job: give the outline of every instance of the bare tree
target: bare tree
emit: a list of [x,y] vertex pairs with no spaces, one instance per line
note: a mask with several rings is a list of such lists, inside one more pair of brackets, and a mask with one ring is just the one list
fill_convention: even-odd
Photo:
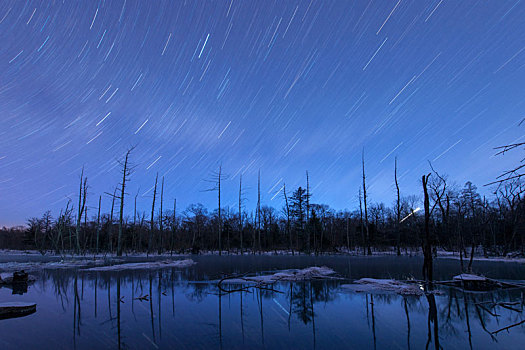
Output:
[[371,248],[371,242],[369,229],[367,205],[366,179],[365,172],[365,168],[364,151],[363,149],[362,156],[362,181],[363,195],[364,213],[365,225],[366,235],[367,255],[372,255]]
[[117,188],[116,187],[113,193],[114,194],[106,193],[111,196],[112,196],[112,201],[110,217],[109,221],[108,238],[108,244],[109,252],[113,251],[112,241],[113,231],[113,220],[114,210],[115,198],[117,198],[116,194],[117,190]]
[[364,247],[366,246],[366,242],[364,226],[363,214],[362,201],[362,190],[360,186],[359,188],[359,205],[360,219],[361,237],[363,245],[363,254],[365,254],[365,250]]
[[129,166],[128,162],[130,153],[133,151],[134,147],[132,147],[127,150],[125,154],[124,161],[119,163],[122,165],[122,181],[120,185],[121,187],[120,203],[119,222],[119,230],[117,244],[117,256],[122,256],[122,246],[123,224],[123,216],[125,197],[125,191],[126,181],[128,180],[132,170]]
[[158,255],[162,254],[163,244],[163,202],[164,182],[164,177],[162,177],[161,186],[160,208],[159,219],[159,236]]
[[174,199],[173,210],[172,225],[171,232],[171,236],[170,251],[172,255],[173,253],[174,245],[176,232],[177,230],[176,208],[176,199]]
[[[137,228],[137,199],[139,192],[138,190],[134,198],[134,213],[133,226],[133,230],[132,247],[133,245],[136,250],[140,239],[140,236],[137,240],[136,234]],[[133,244],[134,242],[136,244],[134,245]]]
[[[525,164],[524,164],[520,164],[512,169],[504,172],[496,178],[498,179],[488,184],[489,185],[510,181],[514,179],[519,179],[525,175],[524,168],[525,170]],[[512,150],[523,147],[525,146],[525,142],[520,142],[518,143],[514,143],[507,145],[497,147],[494,149],[499,150],[495,155],[502,155]],[[523,163],[525,158],[520,161]]]
[[84,178],[84,167],[82,167],[81,175],[80,180],[79,198],[78,211],[76,227],[76,248],[77,254],[80,253],[80,226],[83,213],[86,207],[87,185],[87,178],[88,177]]
[[260,171],[259,169],[258,176],[258,196],[256,212],[256,216],[257,224],[256,223],[258,239],[259,252],[261,252],[262,247],[261,246],[261,211],[260,192]]
[[154,214],[155,203],[157,191],[158,176],[158,172],[156,175],[154,189],[152,205],[151,213],[150,228],[148,244],[148,253],[151,253],[153,236],[154,230],[155,229]]
[[396,201],[396,217],[397,239],[397,255],[399,256],[401,255],[400,246],[401,235],[400,226],[401,216],[400,195],[400,190],[398,182],[397,173],[397,156],[395,159],[395,166],[394,177],[396,189],[397,196]]
[[210,178],[204,181],[211,182],[214,186],[203,191],[208,192],[217,191],[218,197],[218,245],[219,255],[222,255],[222,218],[221,213],[222,215],[221,204],[221,181],[223,176],[222,171],[222,165],[219,165],[219,170],[212,173]]
[[242,207],[242,175],[241,173],[239,180],[239,197],[238,201],[239,213],[239,228],[240,240],[240,244],[241,256],[243,253],[243,226]]
[[286,194],[286,187],[284,183],[283,188],[283,193],[285,201],[285,205],[286,225],[286,230],[288,234],[289,238],[289,246],[292,253],[293,256],[294,254],[293,244],[292,237],[292,233],[290,227],[290,210],[289,205],[288,198]]
[[423,244],[424,263],[423,266],[423,277],[427,282],[431,282],[433,278],[432,255],[431,243],[430,238],[430,229],[429,225],[430,221],[430,210],[429,197],[427,188],[428,180],[431,174],[422,176],[422,182],[424,194],[424,205],[425,215],[424,230],[425,234]]
[[100,221],[101,203],[101,196],[99,196],[98,209],[97,221],[96,236],[96,254],[100,253],[99,252],[99,245],[100,227]]
[[[310,198],[309,179],[309,175],[307,170],[306,173],[306,178],[307,182],[306,191],[306,220],[307,224],[306,224],[307,244],[307,251],[310,252],[311,246],[310,248],[311,240],[309,227],[310,215]],[[314,237],[314,242],[315,240],[315,235]]]

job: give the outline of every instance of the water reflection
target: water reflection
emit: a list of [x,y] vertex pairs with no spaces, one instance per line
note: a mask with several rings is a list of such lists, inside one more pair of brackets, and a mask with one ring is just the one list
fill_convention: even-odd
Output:
[[[237,291],[240,285],[224,285],[225,291],[199,277],[216,278],[218,274],[193,270],[164,269],[155,271],[111,272],[84,272],[80,270],[54,270],[39,272],[38,281],[16,300],[38,302],[38,312],[25,318],[1,321],[0,334],[3,348],[32,348],[36,347],[88,349],[95,348],[244,348],[367,348],[371,349],[394,348],[420,349],[463,348],[517,348],[525,338],[523,324],[495,334],[493,332],[523,319],[524,298],[520,290],[507,290],[490,293],[467,293],[459,289],[442,288],[439,295],[430,294],[419,298],[392,294],[365,294],[344,292],[340,287],[341,281],[333,280],[277,283],[273,289],[253,289]],[[30,337],[20,336],[20,329],[31,329]],[[0,297],[5,298],[9,291],[0,288]]]

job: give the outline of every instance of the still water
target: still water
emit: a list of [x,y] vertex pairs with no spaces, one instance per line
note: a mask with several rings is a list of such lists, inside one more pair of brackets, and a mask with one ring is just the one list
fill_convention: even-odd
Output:
[[[261,348],[278,349],[470,349],[520,349],[525,342],[525,324],[491,335],[495,331],[523,320],[524,297],[520,289],[483,293],[467,293],[460,289],[441,287],[439,295],[415,297],[392,294],[370,294],[345,291],[340,285],[361,277],[383,278],[420,278],[422,260],[416,257],[280,256],[194,256],[195,265],[187,268],[168,268],[152,270],[86,272],[79,268],[49,269],[32,272],[38,279],[21,296],[6,288],[0,288],[0,301],[24,301],[37,303],[37,313],[21,318],[0,320],[0,349],[172,349],[221,349]],[[275,291],[253,289],[249,292],[220,293],[216,282],[222,275],[252,272],[269,272],[311,266],[328,266],[345,280],[320,280],[301,282],[281,282],[274,285]],[[474,262],[474,271],[489,277],[507,280],[525,280],[524,264],[496,262]],[[438,259],[435,268],[435,279],[447,280],[459,272],[459,261],[452,259]],[[1,257],[0,263],[21,259],[14,257]],[[493,303],[508,302],[502,306]]]

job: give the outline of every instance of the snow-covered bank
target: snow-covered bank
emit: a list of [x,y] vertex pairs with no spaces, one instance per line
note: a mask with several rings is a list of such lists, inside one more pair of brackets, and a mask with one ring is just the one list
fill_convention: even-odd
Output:
[[[48,262],[12,262],[0,263],[0,271],[13,271],[22,270],[27,271],[59,269],[80,268],[85,268],[85,267],[101,265],[108,263],[108,259],[69,259],[65,260],[56,261]],[[122,261],[121,259],[112,259],[111,262]]]
[[189,259],[183,260],[167,260],[150,262],[132,263],[125,263],[113,265],[95,267],[84,269],[86,271],[113,271],[130,270],[149,269],[172,268],[185,268],[196,264],[193,260]]
[[407,295],[420,296],[424,294],[422,286],[415,284],[410,284],[390,279],[361,278],[363,279],[356,280],[353,284],[344,284],[340,286],[343,290],[355,292],[374,293],[396,293],[402,295]]
[[[100,253],[96,254],[88,253],[80,255],[68,252],[58,256],[54,251],[41,252],[34,250],[0,250],[0,257],[19,256],[41,257],[67,260],[68,259],[107,259],[128,258],[169,259],[175,257],[187,257],[193,255],[190,251],[176,252],[178,253],[165,252],[161,254],[141,252],[124,252],[123,256],[119,257],[114,253]],[[395,247],[387,247],[381,250],[373,250],[371,255],[363,254],[363,249],[354,249],[350,250],[345,247],[340,247],[334,251],[319,253],[318,256],[352,256],[356,257],[369,258],[389,256],[395,257],[397,254]],[[228,252],[223,250],[221,256],[247,256],[251,255],[260,256],[312,256],[317,255],[313,252],[309,253],[286,250],[256,251],[245,250],[241,253],[239,249]],[[506,257],[500,256],[492,256],[486,257],[478,254],[473,257],[474,261],[504,262],[517,263],[525,263],[525,257],[521,257],[517,252],[509,253]],[[459,252],[447,251],[439,248],[436,253],[438,259],[460,259]],[[404,257],[423,257],[421,249],[402,249],[400,255]],[[219,255],[219,251],[215,250],[201,251],[197,255],[202,256]],[[463,261],[469,261],[470,257],[463,257]]]
[[111,271],[122,270],[145,269],[153,269],[174,267],[179,268],[187,267],[196,264],[193,260],[189,259],[181,260],[167,260],[143,262],[131,263],[125,263],[125,259],[110,258],[112,259],[75,259],[50,262],[14,262],[0,263],[0,272],[12,272],[21,270],[28,271],[63,269],[72,269],[77,268],[86,271]]

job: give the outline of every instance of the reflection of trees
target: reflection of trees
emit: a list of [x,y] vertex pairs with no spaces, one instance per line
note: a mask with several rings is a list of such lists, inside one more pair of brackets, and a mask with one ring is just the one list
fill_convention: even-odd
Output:
[[297,316],[299,320],[306,324],[314,321],[314,304],[317,302],[325,302],[333,301],[337,296],[335,289],[339,287],[339,283],[335,281],[302,281],[289,284],[289,292],[285,293],[290,297],[291,312]]
[[80,300],[78,292],[78,276],[79,275],[75,274],[74,279],[74,288],[73,286],[74,294],[74,307],[73,328],[73,337],[75,341],[76,339],[76,333],[80,336],[81,314]]
[[292,298],[291,302],[292,306],[292,312],[305,324],[307,324],[313,320],[314,314],[313,309],[313,305],[312,301],[310,297],[310,283],[304,282],[299,282],[292,285],[293,291],[291,294]]
[[[80,329],[84,326],[83,338],[86,333],[85,326],[92,320],[93,292],[95,296],[94,309],[96,326],[104,327],[114,340],[115,348],[118,342],[125,348],[124,334],[132,338],[137,336],[127,332],[124,323],[132,314],[145,326],[144,333],[155,342],[160,341],[164,327],[164,338],[171,337],[169,327],[170,309],[175,316],[175,294],[184,295],[189,303],[200,303],[204,301],[219,301],[218,309],[213,310],[214,314],[219,311],[218,320],[214,317],[213,324],[217,325],[220,339],[228,343],[222,336],[230,333],[232,327],[225,321],[230,319],[231,308],[226,306],[226,299],[237,300],[234,309],[236,320],[240,319],[239,332],[248,347],[254,339],[250,332],[255,332],[260,341],[255,345],[269,344],[272,315],[269,310],[275,306],[272,298],[282,302],[281,308],[289,314],[289,320],[295,319],[301,329],[305,324],[312,332],[314,342],[319,340],[319,322],[315,318],[322,312],[323,304],[332,303],[345,297],[339,293],[340,280],[288,282],[276,282],[272,287],[283,294],[270,290],[252,290],[257,294],[233,292],[220,300],[215,299],[219,293],[216,283],[189,282],[185,276],[200,276],[201,272],[164,269],[152,271],[128,271],[95,273],[70,270],[46,270],[41,272],[35,287],[55,294],[58,303],[66,313],[69,320],[73,319],[73,340],[79,345]],[[370,329],[368,336],[372,347],[373,336],[377,333],[377,345],[381,348],[381,339],[389,333],[383,329],[385,320],[393,317],[400,321],[393,327],[401,327],[402,333],[398,336],[408,349],[422,338],[428,348],[439,349],[446,344],[467,347],[482,336],[496,341],[505,334],[490,334],[499,329],[522,321],[522,304],[502,303],[502,300],[521,300],[520,292],[505,290],[489,293],[469,293],[453,288],[442,288],[443,295],[415,297],[392,294],[360,294],[357,298],[362,315],[367,310]],[[519,332],[522,328],[515,327],[508,332]],[[224,287],[234,289],[239,286],[225,284]],[[298,331],[292,322],[291,334]],[[423,314],[427,324],[418,321]],[[388,318],[384,315],[385,310],[391,310]],[[86,314],[86,302],[90,310]],[[245,313],[249,310],[258,310],[251,313]],[[127,302],[121,305],[120,300]]]
[[426,296],[428,303],[429,307],[428,316],[428,336],[426,346],[427,350],[432,339],[432,333],[431,324],[434,325],[433,329],[433,333],[435,348],[436,350],[440,350],[439,339],[439,327],[438,322],[437,309],[435,299],[435,294],[427,294]]

